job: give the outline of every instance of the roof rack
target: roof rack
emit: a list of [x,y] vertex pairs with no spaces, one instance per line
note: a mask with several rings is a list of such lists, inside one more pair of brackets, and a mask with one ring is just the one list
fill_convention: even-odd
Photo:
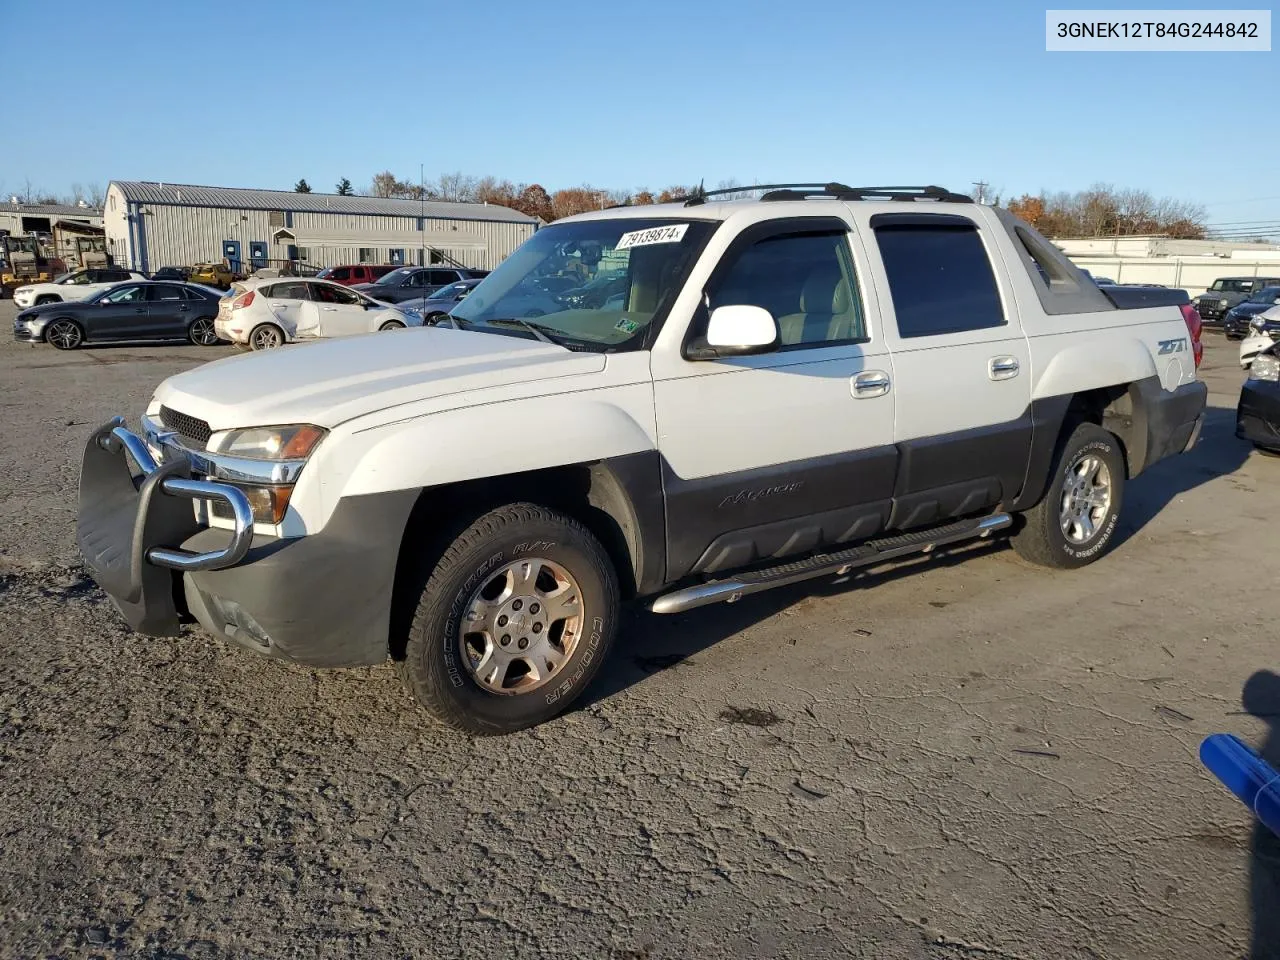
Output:
[[939,186],[894,186],[852,187],[836,182],[820,183],[765,184],[732,187],[708,191],[699,189],[685,201],[685,206],[699,205],[714,196],[752,191],[765,191],[759,199],[763,202],[798,200],[817,197],[846,201],[879,199],[901,201],[926,200],[944,202],[973,203],[971,196],[955,193]]

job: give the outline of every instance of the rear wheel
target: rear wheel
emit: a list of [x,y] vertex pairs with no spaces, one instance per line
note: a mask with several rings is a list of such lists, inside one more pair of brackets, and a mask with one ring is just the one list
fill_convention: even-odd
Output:
[[210,346],[215,345],[220,341],[213,320],[207,317],[201,317],[193,320],[188,329],[188,336],[193,344],[201,346]]
[[277,348],[285,344],[285,336],[282,330],[273,324],[265,323],[256,327],[251,331],[248,342],[251,349],[257,351]]
[[45,341],[62,350],[70,350],[78,348],[84,341],[83,331],[78,322],[65,318],[52,321],[45,330]]
[[488,512],[470,524],[426,571],[399,671],[418,702],[435,717],[455,727],[476,734],[502,734],[534,726],[558,714],[583,692],[607,655],[617,627],[620,600],[617,577],[606,551],[578,521],[534,504],[513,504]]
[[1042,501],[1023,514],[1023,525],[1012,538],[1012,546],[1022,558],[1038,564],[1058,568],[1077,568],[1098,559],[1107,549],[1113,539],[1123,501],[1127,469],[1119,442],[1113,434],[1092,423],[1082,423],[1074,429],[1056,458],[1048,489]]

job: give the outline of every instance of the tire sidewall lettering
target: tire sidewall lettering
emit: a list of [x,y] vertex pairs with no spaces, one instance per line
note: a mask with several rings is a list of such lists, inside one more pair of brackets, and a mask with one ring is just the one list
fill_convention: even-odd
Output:
[[459,624],[467,602],[476,586],[491,574],[494,569],[506,562],[506,553],[497,552],[481,563],[458,589],[443,630],[442,647],[445,668],[452,686],[459,688],[465,686],[467,679],[458,662],[458,645],[456,641]]

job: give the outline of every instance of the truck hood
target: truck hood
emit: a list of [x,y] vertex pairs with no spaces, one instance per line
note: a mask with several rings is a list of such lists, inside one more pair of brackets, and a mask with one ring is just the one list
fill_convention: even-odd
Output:
[[175,410],[207,421],[213,430],[306,422],[330,429],[353,418],[415,401],[549,379],[578,376],[603,371],[607,359],[602,354],[573,352],[557,345],[497,334],[437,328],[415,328],[290,346],[216,361],[167,379],[156,392],[155,400]]

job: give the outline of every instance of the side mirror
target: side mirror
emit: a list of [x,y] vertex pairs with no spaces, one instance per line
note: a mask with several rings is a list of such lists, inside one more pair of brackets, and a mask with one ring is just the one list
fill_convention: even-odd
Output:
[[706,360],[737,356],[746,356],[772,352],[779,346],[780,332],[775,318],[765,308],[749,305],[726,305],[711,311],[705,341],[690,348],[690,359]]
[[[467,298],[469,295],[469,290],[463,290],[457,295],[457,299],[460,301]],[[1280,303],[1280,299],[1276,302]]]

